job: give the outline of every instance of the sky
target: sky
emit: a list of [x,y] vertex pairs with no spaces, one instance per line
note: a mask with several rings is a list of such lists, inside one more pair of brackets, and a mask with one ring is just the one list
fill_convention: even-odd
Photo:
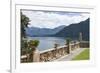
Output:
[[29,17],[30,21],[29,23],[30,23],[29,27],[33,27],[44,28],[51,28],[52,29],[62,25],[66,25],[67,26],[74,23],[78,23],[85,20],[89,18],[89,13],[83,12],[61,12],[47,11],[41,11],[27,10],[22,10],[22,13],[28,17]]

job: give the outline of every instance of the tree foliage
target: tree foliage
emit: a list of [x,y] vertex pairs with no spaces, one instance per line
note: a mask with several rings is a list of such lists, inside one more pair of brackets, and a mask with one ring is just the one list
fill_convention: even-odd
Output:
[[30,47],[34,47],[32,46],[37,47],[39,45],[39,41],[37,40],[30,40],[29,43]]
[[23,41],[21,44],[22,48],[21,49],[22,54],[31,53],[29,52],[35,51],[37,46],[39,45],[39,41],[37,40],[32,40],[28,41],[24,40]]
[[67,38],[66,41],[66,43],[68,46],[71,41],[71,38]]
[[22,39],[24,37],[26,37],[25,30],[25,28],[27,28],[29,24],[30,20],[28,17],[21,12],[21,35]]

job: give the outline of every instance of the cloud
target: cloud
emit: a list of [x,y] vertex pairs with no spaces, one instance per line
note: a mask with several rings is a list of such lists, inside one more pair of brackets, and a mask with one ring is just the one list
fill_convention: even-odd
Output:
[[82,13],[77,12],[79,13],[73,12],[56,12],[42,11],[29,11],[25,10],[27,11],[23,10],[22,13],[26,15],[26,16],[30,18],[31,21],[30,22],[31,25],[28,27],[33,27],[31,26],[42,28],[54,28],[62,25],[66,25],[67,26],[73,23],[78,23],[87,19],[88,17],[89,19],[89,13],[84,13],[80,12]]

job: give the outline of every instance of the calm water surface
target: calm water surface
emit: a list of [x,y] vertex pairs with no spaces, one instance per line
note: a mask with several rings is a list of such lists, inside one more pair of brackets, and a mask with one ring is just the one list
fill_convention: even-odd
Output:
[[39,51],[41,51],[53,48],[55,43],[59,44],[59,46],[61,46],[65,44],[65,39],[67,38],[61,37],[28,37],[28,40],[39,40],[40,43],[39,43],[38,47],[37,47]]

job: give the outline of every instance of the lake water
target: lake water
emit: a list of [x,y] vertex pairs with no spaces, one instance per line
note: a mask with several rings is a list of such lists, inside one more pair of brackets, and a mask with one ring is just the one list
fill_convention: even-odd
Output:
[[58,46],[61,46],[65,44],[65,39],[67,38],[61,37],[28,37],[29,40],[39,40],[40,43],[39,43],[38,47],[37,47],[39,51],[41,51],[49,49],[54,48],[54,44],[56,43],[60,45]]

